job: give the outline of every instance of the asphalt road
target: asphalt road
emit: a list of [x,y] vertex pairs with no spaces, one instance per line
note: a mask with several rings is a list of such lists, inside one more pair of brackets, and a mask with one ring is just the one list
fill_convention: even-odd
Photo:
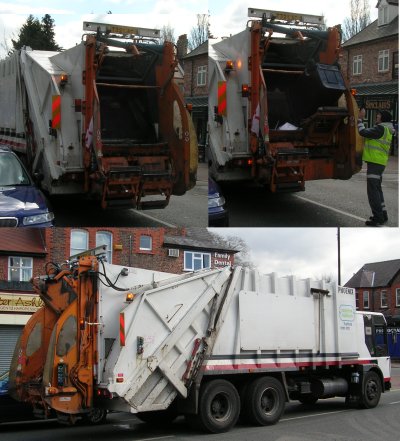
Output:
[[207,169],[205,164],[199,164],[198,179],[195,187],[182,196],[171,196],[169,204],[166,208],[154,210],[119,209],[111,210],[102,210],[97,201],[89,201],[75,197],[58,197],[52,199],[56,227],[164,227],[204,227],[208,226],[207,202],[208,188]]
[[[362,171],[347,181],[331,180],[307,181],[305,192],[292,193],[270,194],[263,188],[247,183],[223,185],[222,190],[228,205],[231,227],[365,227],[365,221],[371,214],[368,203],[366,188],[366,171],[364,166]],[[388,227],[397,227],[399,218],[398,167],[397,162],[398,158],[391,158],[391,163],[385,172],[382,185],[389,217]]]
[[4,425],[0,425],[0,436],[2,441],[70,441],[71,439],[89,441],[115,440],[120,441],[151,441],[155,440],[210,441],[312,441],[393,441],[398,439],[400,431],[400,367],[396,367],[391,374],[396,375],[395,386],[391,391],[382,395],[381,402],[376,408],[366,410],[350,409],[346,407],[342,398],[320,400],[315,406],[305,406],[295,402],[288,403],[284,416],[277,425],[265,427],[253,427],[239,424],[230,432],[216,435],[200,433],[187,426],[182,417],[168,428],[153,427],[141,422],[133,415],[126,413],[115,413],[108,416],[107,423],[101,426],[91,426],[79,425],[71,427],[60,426],[57,422],[42,422]]

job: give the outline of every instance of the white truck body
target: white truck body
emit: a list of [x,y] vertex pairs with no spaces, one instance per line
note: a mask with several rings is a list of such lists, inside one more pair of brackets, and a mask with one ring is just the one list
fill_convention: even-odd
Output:
[[[12,146],[14,150],[22,154],[27,154],[25,118],[28,111],[33,126],[36,145],[36,150],[31,169],[35,171],[40,169],[43,173],[42,187],[53,194],[75,193],[81,190],[78,184],[71,181],[54,187],[51,183],[67,173],[83,172],[82,139],[83,123],[82,112],[75,110],[74,97],[83,97],[82,75],[85,51],[83,42],[75,47],[61,53],[48,51],[33,51],[29,47],[16,52],[6,60],[1,61],[3,74],[0,78],[0,93],[8,96],[0,96],[0,127],[7,128],[0,137],[0,142]],[[61,108],[62,122],[57,137],[51,135],[49,128],[49,123],[52,119],[52,96],[61,96]],[[64,72],[69,72],[69,81],[67,85],[60,87],[61,77]]]
[[[167,408],[178,393],[184,399],[188,396],[187,382],[200,351],[194,351],[199,341],[207,340],[207,352],[201,364],[202,375],[247,374],[253,372],[278,372],[320,367],[337,368],[352,364],[368,364],[372,359],[365,341],[363,314],[356,312],[354,290],[321,281],[299,280],[294,276],[280,277],[276,274],[262,275],[255,271],[237,267],[233,272],[231,268],[201,272],[167,280],[152,289],[142,288],[132,303],[120,309],[116,307],[111,311],[109,305],[115,293],[103,289],[101,295],[99,319],[102,324],[98,345],[100,352],[99,387],[108,389],[113,395],[121,398],[134,413]],[[126,344],[122,347],[119,341],[118,314],[124,314]],[[384,378],[390,378],[389,358],[377,359]],[[113,338],[114,344],[107,358],[102,351],[105,338]],[[142,351],[138,351],[138,337],[142,342]],[[214,322],[218,310],[219,320]]]

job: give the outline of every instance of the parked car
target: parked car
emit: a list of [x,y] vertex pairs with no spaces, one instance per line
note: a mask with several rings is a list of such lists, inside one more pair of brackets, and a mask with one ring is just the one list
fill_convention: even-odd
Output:
[[225,199],[222,194],[219,186],[213,179],[209,177],[208,182],[208,206],[209,226],[222,227],[229,227],[229,216],[227,208]]
[[54,215],[43,193],[35,186],[33,181],[23,164],[16,154],[7,147],[0,145],[0,227],[48,227],[53,225]]

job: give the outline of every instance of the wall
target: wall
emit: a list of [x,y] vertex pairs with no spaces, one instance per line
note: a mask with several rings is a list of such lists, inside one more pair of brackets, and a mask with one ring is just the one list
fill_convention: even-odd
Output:
[[[398,51],[398,44],[397,37],[391,37],[393,38],[377,41],[379,42],[369,42],[360,44],[354,47],[349,47],[343,50],[340,62],[342,66],[343,73],[353,86],[354,85],[370,82],[371,83],[377,83],[391,81],[393,80],[393,53]],[[389,49],[389,70],[386,72],[378,72],[378,59],[379,51]],[[353,75],[353,57],[357,55],[363,55],[362,74],[358,75]]]

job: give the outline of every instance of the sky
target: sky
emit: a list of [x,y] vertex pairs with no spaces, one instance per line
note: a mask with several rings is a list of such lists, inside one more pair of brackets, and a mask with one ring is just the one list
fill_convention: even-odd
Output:
[[[262,273],[277,272],[279,276],[294,275],[299,278],[306,278],[319,279],[329,275],[338,281],[338,236],[336,228],[210,228],[209,230],[222,236],[236,236],[244,239],[250,250],[250,258]],[[341,284],[344,285],[364,264],[389,260],[400,259],[400,228],[340,228],[341,269]]]
[[[66,1],[54,0],[24,0],[0,1],[0,46],[4,46],[5,40],[10,46],[10,38],[17,39],[20,28],[26,21],[30,13],[40,20],[47,12],[55,21],[55,37],[57,44],[66,49],[72,47],[81,40],[83,21],[104,22],[112,24],[121,24],[153,29],[161,29],[164,25],[169,26],[175,31],[174,35],[176,40],[179,35],[186,34],[190,35],[190,31],[197,24],[197,14],[207,13],[207,2],[196,0],[98,0],[70,0]],[[0,58],[4,57],[4,47],[0,52]],[[106,15],[110,10],[113,15]]]
[[[109,22],[147,28],[160,29],[164,25],[168,25],[175,30],[175,38],[185,33],[189,35],[191,30],[196,24],[196,14],[210,12],[210,19],[211,31],[216,38],[239,32],[245,28],[247,20],[247,7],[262,8],[292,12],[300,12],[325,16],[328,27],[343,22],[344,18],[349,16],[349,0],[304,0],[300,3],[289,0],[216,0],[212,1],[188,0],[72,0],[65,1],[55,0],[14,0],[12,1],[0,1],[0,58],[5,56],[5,41],[10,47],[10,38],[17,38],[19,30],[30,13],[40,19],[48,12],[55,21],[56,42],[62,47],[66,49],[73,46],[81,40],[83,21]],[[372,20],[377,17],[376,0],[369,0]],[[112,11],[113,17],[107,16],[108,11]]]

